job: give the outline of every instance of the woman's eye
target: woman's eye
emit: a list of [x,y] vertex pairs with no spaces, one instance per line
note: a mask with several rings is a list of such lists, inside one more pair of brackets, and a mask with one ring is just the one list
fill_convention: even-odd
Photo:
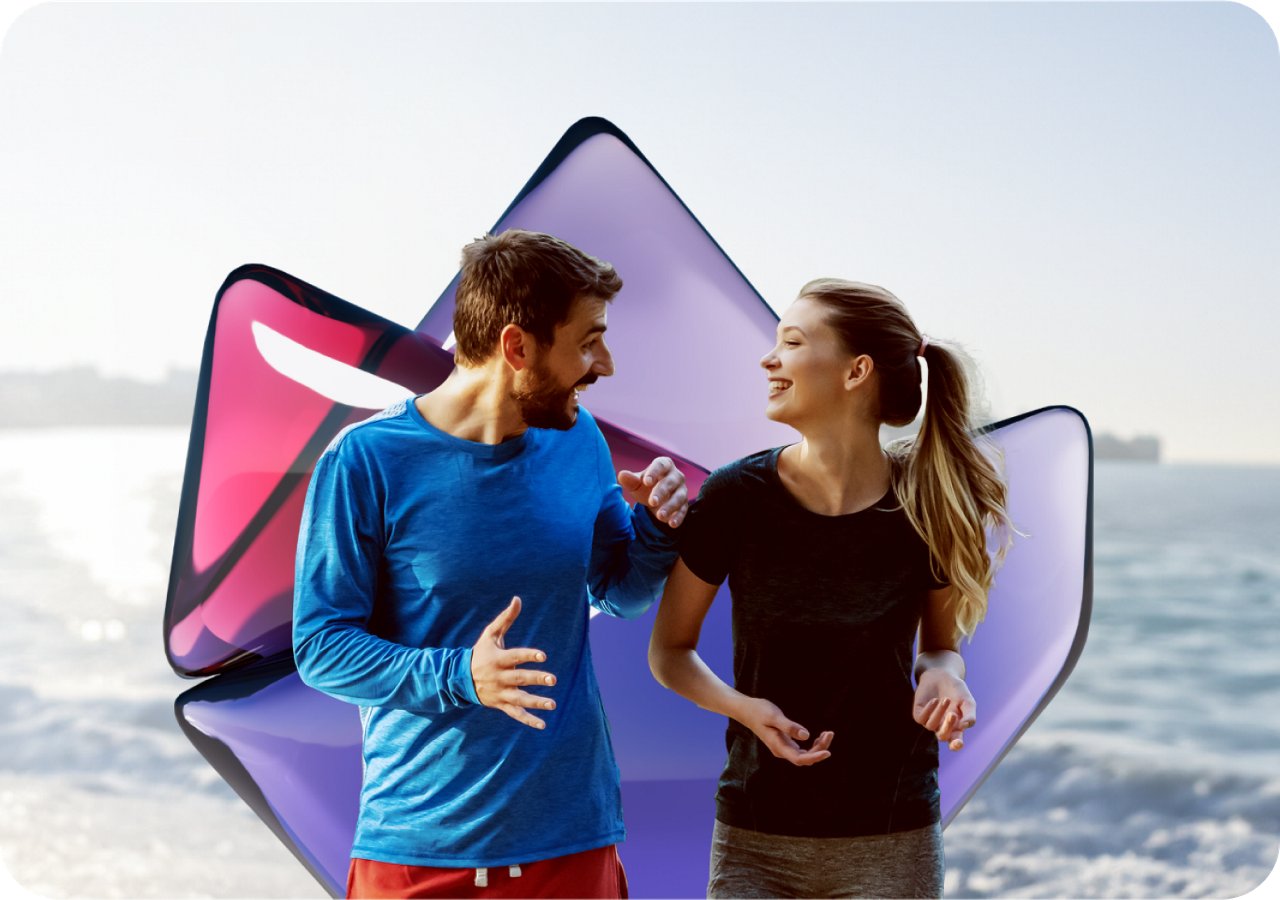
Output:
[[800,342],[792,340],[788,340],[783,342],[784,346],[798,346]]

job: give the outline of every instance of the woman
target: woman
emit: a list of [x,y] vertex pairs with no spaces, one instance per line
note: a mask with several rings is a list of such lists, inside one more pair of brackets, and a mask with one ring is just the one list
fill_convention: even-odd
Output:
[[[971,434],[969,390],[959,354],[922,336],[896,296],[876,286],[823,278],[806,284],[779,323],[776,346],[760,361],[768,377],[767,417],[796,428],[801,442],[753,454],[711,473],[681,529],[681,557],[668,581],[651,641],[650,665],[659,682],[706,709],[729,717],[728,760],[719,784],[708,897],[940,896],[943,867],[937,781],[938,740],[958,751],[977,714],[957,642],[982,620],[996,564],[988,555],[986,530],[1008,537],[1004,484],[992,460]],[[723,683],[695,651],[704,616],[726,576],[733,600],[734,689]],[[879,441],[880,424],[905,425],[914,419],[922,403],[920,356],[928,362],[927,404],[918,436],[884,450]]]

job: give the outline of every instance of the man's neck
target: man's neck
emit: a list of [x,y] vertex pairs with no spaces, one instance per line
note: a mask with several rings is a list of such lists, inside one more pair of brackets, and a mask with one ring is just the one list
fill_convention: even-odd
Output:
[[496,363],[473,367],[455,367],[443,383],[433,391],[416,399],[415,403],[420,413],[431,425],[457,438],[485,444],[498,444],[523,433],[527,428],[511,395],[513,387],[509,371],[498,359]]

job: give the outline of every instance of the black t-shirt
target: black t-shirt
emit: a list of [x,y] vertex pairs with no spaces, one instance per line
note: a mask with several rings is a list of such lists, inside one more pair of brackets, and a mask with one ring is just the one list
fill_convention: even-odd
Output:
[[781,447],[751,455],[718,469],[707,479],[678,533],[683,561],[700,580],[719,585],[728,576],[731,593],[735,688],[750,696],[768,699],[816,738],[823,730],[835,731],[831,758],[804,768],[776,758],[750,730],[731,719],[726,734],[728,757],[717,794],[717,818],[728,825],[777,834],[820,837],[853,836],[911,830],[938,821],[937,738],[913,720],[912,646],[929,589],[946,586],[931,575],[929,551],[891,491],[869,508],[849,515],[825,516],[802,508],[782,483],[776,470]]

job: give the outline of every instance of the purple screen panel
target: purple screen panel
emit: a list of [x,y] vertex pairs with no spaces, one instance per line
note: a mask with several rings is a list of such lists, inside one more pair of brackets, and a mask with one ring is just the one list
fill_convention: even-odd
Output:
[[[452,285],[412,332],[276,270],[251,265],[232,272],[217,297],[203,359],[166,612],[166,653],[181,675],[217,675],[178,698],[178,720],[197,747],[332,894],[343,890],[359,781],[359,732],[354,707],[316,693],[297,681],[289,646],[293,558],[302,500],[313,463],[339,429],[397,400],[432,388],[448,373]],[[660,453],[675,456],[695,492],[707,470],[755,450],[795,440],[793,433],[763,418],[765,380],[757,360],[771,344],[777,317],[627,137],[604,120],[585,120],[572,127],[496,225],[545,229],[615,264],[627,284],[608,313],[617,374],[593,387],[589,400],[620,468],[638,468]],[[993,434],[1006,453],[1012,515],[1021,532],[992,594],[990,615],[965,653],[981,719],[963,752],[942,754],[943,817],[949,821],[1062,683],[1080,653],[1087,625],[1090,587],[1091,451],[1087,424],[1074,410],[1055,407],[1002,423]],[[636,896],[696,896],[704,891],[715,782],[724,758],[723,722],[657,686],[644,660],[653,611],[637,622],[593,618],[591,643],[621,770],[629,838],[622,851]],[[701,653],[726,678],[731,660],[727,593],[722,590],[706,621]]]

